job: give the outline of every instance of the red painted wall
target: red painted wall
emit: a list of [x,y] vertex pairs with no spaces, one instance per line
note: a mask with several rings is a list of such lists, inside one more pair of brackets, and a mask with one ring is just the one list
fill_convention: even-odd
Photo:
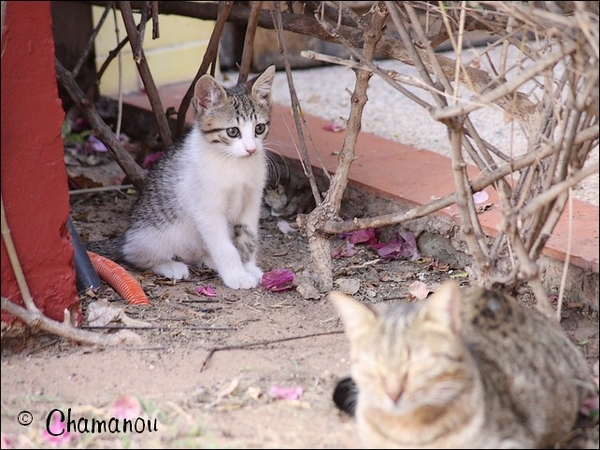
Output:
[[[5,25],[2,38],[1,85],[1,191],[9,227],[30,291],[38,307],[49,317],[62,321],[64,308],[68,308],[80,320],[81,314],[77,291],[72,247],[66,223],[69,212],[69,197],[60,130],[64,115],[59,97],[54,67],[54,45],[49,1],[36,2],[7,2]],[[2,240],[1,255],[1,296],[23,305],[17,283],[4,244]],[[12,323],[15,318],[2,311],[2,321]]]

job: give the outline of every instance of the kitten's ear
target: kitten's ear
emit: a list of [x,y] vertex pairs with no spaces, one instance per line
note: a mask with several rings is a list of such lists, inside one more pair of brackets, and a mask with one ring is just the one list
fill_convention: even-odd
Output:
[[225,101],[227,95],[223,87],[219,85],[215,79],[210,74],[205,74],[200,77],[196,83],[194,91],[194,100],[193,105],[197,112],[201,109],[207,109],[216,106]]
[[275,66],[271,65],[259,76],[249,81],[248,82],[248,86],[251,90],[252,95],[259,100],[259,101],[267,106],[271,106],[271,94],[272,86],[274,78],[275,70]]
[[368,306],[339,291],[331,291],[328,296],[329,300],[333,303],[339,314],[343,322],[346,334],[351,340],[363,334],[372,328],[376,324],[377,318],[375,311]]
[[453,281],[447,281],[438,288],[434,294],[426,300],[419,314],[419,318],[425,321],[429,321],[441,326],[454,332],[458,332],[461,327],[461,312],[462,294],[459,285]]

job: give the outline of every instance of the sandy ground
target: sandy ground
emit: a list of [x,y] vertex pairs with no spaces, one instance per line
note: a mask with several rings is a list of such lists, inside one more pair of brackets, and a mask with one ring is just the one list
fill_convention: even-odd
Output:
[[[296,291],[272,292],[261,287],[247,291],[234,291],[224,287],[211,271],[197,270],[189,281],[173,283],[146,272],[132,271],[150,297],[151,306],[130,306],[106,285],[94,296],[82,295],[84,326],[89,326],[91,305],[107,301],[106,309],[116,308],[124,314],[107,326],[127,328],[142,338],[142,344],[123,348],[100,349],[77,345],[47,334],[2,340],[1,385],[3,448],[45,448],[57,445],[67,448],[359,448],[353,420],[336,409],[330,396],[338,379],[349,373],[348,346],[337,315],[325,297],[307,299]],[[353,287],[355,297],[367,302],[390,301],[410,301],[409,288],[414,281],[423,281],[430,290],[453,276],[466,286],[470,283],[459,268],[426,258],[414,261],[399,259],[385,264],[369,246],[357,245],[356,255],[333,260],[336,286]],[[266,207],[261,224],[261,254],[259,262],[265,271],[286,267],[300,277],[309,264],[305,235],[287,228],[293,221],[293,216],[276,216]],[[72,197],[72,216],[83,240],[95,240],[123,227],[126,213],[135,198],[131,193],[113,192]],[[131,433],[71,432],[52,441],[45,431],[50,414],[70,413],[76,423],[122,416],[150,420],[151,428]],[[564,308],[562,326],[586,355],[591,367],[598,359],[598,314],[575,304]],[[564,448],[598,448],[598,424],[579,428]],[[199,296],[194,289],[208,285],[215,287],[218,296],[211,298]],[[302,209],[307,190],[294,192],[288,199]],[[271,391],[276,388],[292,389],[295,394],[292,398],[275,398]],[[531,305],[531,294],[523,291],[519,299]],[[29,427],[20,424],[24,417],[34,417]]]

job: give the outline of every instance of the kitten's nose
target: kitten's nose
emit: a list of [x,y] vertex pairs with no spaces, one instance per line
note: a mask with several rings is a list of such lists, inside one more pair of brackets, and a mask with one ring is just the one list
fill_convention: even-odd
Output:
[[251,155],[255,153],[256,152],[256,148],[246,148],[246,150],[249,156],[250,155]]

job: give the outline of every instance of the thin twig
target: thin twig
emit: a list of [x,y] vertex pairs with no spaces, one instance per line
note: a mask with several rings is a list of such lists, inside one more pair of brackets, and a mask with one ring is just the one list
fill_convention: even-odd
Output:
[[74,67],[71,72],[73,77],[76,78],[79,74],[79,72],[88,58],[91,52],[94,47],[96,37],[99,31],[103,25],[109,13],[113,7],[114,2],[108,1],[106,6],[100,19],[98,23],[92,32],[81,55],[79,59]]
[[579,183],[585,178],[598,172],[600,168],[600,163],[596,161],[562,181],[555,184],[544,192],[539,194],[534,198],[525,206],[519,210],[515,211],[518,215],[519,219],[523,220],[527,217],[537,213],[539,209],[543,207],[563,193]]
[[[120,135],[122,123],[123,113],[123,74],[122,53],[119,51],[117,60],[118,70],[118,87],[117,118],[115,131],[115,135],[118,141],[120,139]],[[113,10],[113,15],[115,27],[115,33],[117,44],[119,41],[119,27],[117,18],[116,7]],[[141,28],[141,26],[143,22],[139,24]]]
[[55,58],[55,66],[57,75],[60,83],[67,91],[94,131],[97,138],[101,140],[106,146],[110,154],[115,160],[138,190],[142,189],[145,176],[144,170],[138,165],[129,152],[127,152],[116,138],[113,132],[109,127],[102,119],[98,113],[93,103],[86,97],[81,89],[75,81],[68,70],[66,70],[59,60]]
[[556,320],[560,322],[562,314],[562,307],[564,299],[564,295],[570,261],[572,244],[573,230],[573,217],[574,213],[573,208],[573,200],[572,189],[569,189],[568,194],[568,202],[569,206],[568,211],[568,236],[567,245],[561,278],[557,302]]
[[266,340],[242,344],[238,344],[219,346],[210,348],[208,353],[200,368],[200,372],[202,372],[206,366],[212,355],[218,351],[248,349],[255,347],[269,345],[284,342],[303,339],[338,334],[343,334],[343,330],[338,331],[315,333],[305,335],[282,338],[271,340]]
[[155,39],[159,39],[160,37],[159,22],[159,1],[154,0],[150,2],[151,6],[152,28],[152,38]]
[[[406,212],[392,213],[370,218],[357,218],[347,221],[327,221],[322,227],[323,232],[334,234],[373,227],[375,228],[398,224],[429,215],[455,203],[455,194],[453,193],[427,204],[416,207]],[[511,173],[522,169],[554,153],[556,149],[553,143],[549,143],[536,152],[531,152],[515,159],[482,176],[471,181],[471,190],[476,193]],[[597,138],[599,134],[599,128],[592,126],[578,133],[576,144],[587,140]],[[304,216],[299,215],[299,221],[304,220]]]
[[251,10],[244,41],[242,57],[238,77],[238,85],[246,82],[251,68],[254,45],[254,40],[258,26],[258,21],[262,7],[262,1],[253,1],[251,4]]
[[149,6],[148,1],[143,1],[141,9],[141,16],[137,34],[137,40],[135,44],[135,48],[133,53],[134,59],[138,64],[142,56],[142,51],[144,42],[145,30],[146,23],[149,19]]
[[173,327],[168,325],[160,326],[161,325],[155,326],[121,326],[117,325],[101,326],[84,325],[79,328],[84,329],[123,330],[157,330],[180,331],[190,330],[193,331],[237,331],[238,327],[225,327],[189,326],[177,326]]
[[[141,48],[139,58],[134,58],[154,115],[162,142],[165,147],[170,147],[173,143],[171,132],[157,88],[154,82],[153,77],[148,65],[143,49]],[[130,44],[133,52],[137,49],[135,45],[137,41],[139,33],[134,21],[133,15],[129,1],[119,1],[119,6],[129,39]]]
[[209,66],[212,66],[214,76],[214,67],[218,52],[219,41],[228,18],[230,11],[233,6],[234,2],[230,1],[223,1],[218,3],[219,13],[210,38],[208,45],[199,68],[196,74],[184,96],[178,109],[176,129],[176,135],[178,138],[182,136],[185,128],[187,112],[193,95],[196,82],[201,76],[207,72]]
[[[116,47],[108,53],[106,60],[102,64],[98,70],[96,76],[97,83],[99,83],[104,73],[107,69],[114,58],[118,56],[123,47],[129,43],[129,37],[127,36],[121,41],[120,41]],[[113,7],[116,8],[116,6],[113,1]]]
[[94,193],[105,192],[117,190],[125,190],[134,188],[134,185],[130,184],[120,185],[105,186],[90,188],[78,189],[69,191],[69,195],[76,195]]
[[574,52],[577,48],[577,44],[573,43],[565,47],[559,52],[549,54],[546,58],[540,59],[533,65],[511,80],[504,83],[492,90],[487,92],[480,96],[477,102],[469,102],[469,104],[461,104],[437,110],[432,113],[433,118],[440,121],[460,115],[465,115],[477,109],[482,106],[486,106],[491,103],[497,103],[511,94],[519,87],[536,76],[544,70],[555,65],[566,56]]
[[287,56],[287,52],[281,17],[281,12],[278,1],[273,4],[274,13],[273,19],[277,33],[278,41],[283,59],[289,88],[293,114],[297,132],[299,139],[300,151],[300,155],[303,166],[308,178],[309,183],[316,205],[320,204],[322,200],[321,194],[316,182],[308,154],[302,126],[299,117],[303,115],[296,92],[291,71],[291,67]]
[[1,214],[1,228],[2,238],[5,244],[7,252],[22,297],[25,304],[26,308],[33,311],[37,309],[32,297],[23,272],[12,238],[6,215],[3,198],[0,198]]
[[358,264],[346,266],[342,268],[338,271],[336,272],[335,277],[338,277],[346,274],[352,271],[356,270],[363,269],[370,266],[375,265],[385,260],[382,258],[377,258],[375,259],[366,261],[360,264]]

